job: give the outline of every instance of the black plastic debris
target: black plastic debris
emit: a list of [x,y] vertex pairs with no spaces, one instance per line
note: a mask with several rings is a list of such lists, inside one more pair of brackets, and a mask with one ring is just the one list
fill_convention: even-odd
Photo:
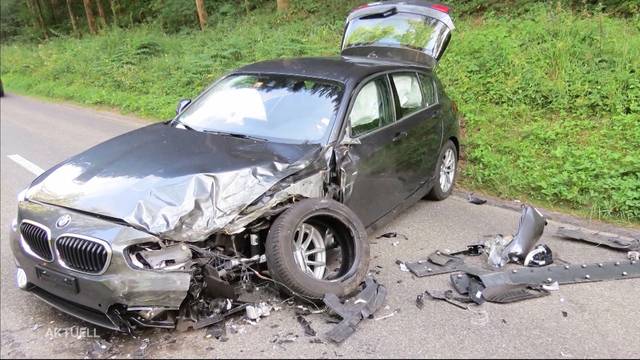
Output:
[[342,302],[335,294],[329,293],[325,295],[323,300],[327,307],[342,319],[337,325],[325,334],[329,340],[340,344],[356,331],[358,325],[363,319],[372,317],[375,312],[379,310],[385,300],[387,292],[386,288],[371,277],[367,277],[364,283],[364,287],[359,294]]
[[467,198],[470,203],[477,205],[482,205],[486,203],[488,201],[475,196],[474,195],[473,193],[469,193]]
[[464,295],[468,294],[471,279],[471,275],[464,273],[455,273],[450,276],[451,283],[453,287],[459,294]]
[[467,294],[470,300],[479,305],[483,304],[485,302],[485,298],[482,296],[485,288],[484,284],[479,280],[475,277],[469,277],[469,286],[467,290]]
[[416,298],[416,304],[417,308],[421,310],[423,309],[425,304],[424,301],[424,294],[418,294]]
[[307,319],[300,315],[299,314],[296,318],[298,323],[302,326],[304,331],[305,335],[310,336],[316,336],[317,334],[315,330],[311,327],[311,324]]
[[524,266],[535,267],[540,267],[549,265],[553,263],[553,259],[552,250],[548,246],[543,244],[538,244],[534,249],[529,252],[525,258],[524,262]]
[[549,291],[545,290],[540,286],[528,285],[502,285],[486,288],[482,292],[483,298],[487,301],[495,303],[509,303],[531,299],[537,298],[549,295]]
[[568,312],[566,311],[561,311],[562,315],[564,318],[568,317]]
[[478,275],[479,278],[487,288],[506,284],[530,284],[534,285],[543,284],[551,284],[555,282],[559,284],[570,284],[588,282],[611,280],[619,280],[640,277],[640,262],[629,260],[606,262],[587,264],[565,265],[554,265],[538,268],[534,268],[514,269],[511,271],[487,273]]
[[395,238],[400,237],[406,240],[408,240],[408,237],[405,235],[400,233],[394,232],[387,232],[376,237],[376,239],[387,238]]
[[[500,303],[508,303],[541,297],[549,295],[550,291],[557,290],[559,284],[569,284],[598,281],[627,279],[640,277],[640,263],[632,260],[576,265],[555,265],[537,268],[529,268],[513,269],[509,271],[487,272],[467,272],[457,273],[450,276],[452,286],[459,294],[464,295],[477,304],[481,304],[485,301]],[[439,297],[445,297],[450,296],[445,294]]]
[[474,244],[472,245],[467,245],[466,249],[450,253],[448,254],[453,256],[460,255],[471,256],[471,257],[483,255],[485,247],[483,244]]
[[638,239],[629,238],[617,235],[598,232],[580,228],[573,228],[559,227],[557,231],[557,236],[567,239],[578,241],[582,241],[594,244],[598,246],[602,245],[612,249],[623,251],[640,251],[640,238]]
[[435,300],[439,300],[444,301],[448,303],[464,310],[468,310],[468,303],[470,303],[469,299],[465,297],[461,297],[455,296],[452,290],[438,291],[440,290],[426,290],[425,294]]
[[[463,258],[444,253],[440,251],[436,251],[428,256],[427,259],[418,260],[418,261],[405,264],[406,268],[418,277],[423,277],[449,273],[457,271],[470,271],[479,272],[483,270],[479,269],[476,269],[465,264]],[[472,245],[466,250],[456,253],[459,254],[468,251],[472,253],[481,248]],[[474,249],[468,249],[472,247]]]
[[428,256],[428,260],[432,263],[441,266],[449,266],[453,264],[458,264],[463,262],[463,259],[437,251]]

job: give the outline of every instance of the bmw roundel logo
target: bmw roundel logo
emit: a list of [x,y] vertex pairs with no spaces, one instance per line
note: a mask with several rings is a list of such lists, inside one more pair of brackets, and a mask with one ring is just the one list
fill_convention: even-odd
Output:
[[66,214],[57,219],[56,226],[58,228],[62,228],[66,226],[70,223],[71,219],[71,216],[68,214]]

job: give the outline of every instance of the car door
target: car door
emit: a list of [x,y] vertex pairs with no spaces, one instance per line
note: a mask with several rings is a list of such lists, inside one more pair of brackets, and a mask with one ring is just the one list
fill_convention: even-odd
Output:
[[397,159],[396,168],[396,173],[404,188],[405,197],[409,196],[422,187],[432,176],[441,143],[442,124],[437,115],[437,111],[432,106],[432,101],[428,95],[424,93],[422,84],[416,72],[398,72],[389,74],[393,88],[397,118],[396,131],[402,137],[396,140],[396,145],[392,148],[395,153],[393,157]]
[[343,194],[345,204],[351,208],[367,226],[371,224],[391,210],[405,198],[406,194],[401,179],[397,176],[396,165],[400,152],[394,149],[397,145],[399,137],[395,122],[395,111],[390,82],[387,75],[381,75],[364,83],[357,92],[352,103],[346,118],[349,138],[354,139],[347,145],[342,145],[344,154],[341,162],[342,182],[344,187]]
[[432,73],[419,73],[418,74],[423,95],[423,109],[420,115],[422,120],[419,130],[424,141],[424,156],[422,160],[422,172],[425,176],[427,181],[433,179],[436,175],[436,168],[440,151],[443,144],[444,124],[442,116],[443,110],[438,98],[436,84]]

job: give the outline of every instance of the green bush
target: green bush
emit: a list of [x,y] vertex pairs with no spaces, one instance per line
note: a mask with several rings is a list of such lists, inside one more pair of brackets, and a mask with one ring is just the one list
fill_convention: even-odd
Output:
[[640,30],[637,17],[628,21],[603,15],[589,16],[576,16],[566,10],[539,6],[516,18],[493,16],[458,23],[459,29],[439,69],[439,75],[448,86],[448,92],[458,103],[465,117],[467,129],[466,147],[468,160],[463,181],[471,187],[483,188],[501,196],[516,197],[524,195],[529,199],[585,211],[597,218],[621,218],[638,222],[640,217]]
[[[494,12],[456,19],[457,29],[437,72],[464,115],[466,137],[463,141],[466,159],[462,181],[465,186],[503,196],[577,210],[597,218],[640,222],[640,19],[637,15],[626,18],[580,11],[575,13],[568,7],[531,4],[517,14]],[[182,31],[168,35],[154,22],[127,30],[115,29],[82,39],[55,39],[40,45],[15,43],[1,46],[0,69],[3,82],[7,90],[110,106],[155,119],[166,119],[172,116],[178,99],[194,96],[222,74],[247,63],[278,57],[337,54],[346,11],[357,2],[331,1],[320,9],[310,0],[293,1],[290,13],[276,14],[272,2],[247,13],[242,7],[230,16],[214,12],[207,31]]]

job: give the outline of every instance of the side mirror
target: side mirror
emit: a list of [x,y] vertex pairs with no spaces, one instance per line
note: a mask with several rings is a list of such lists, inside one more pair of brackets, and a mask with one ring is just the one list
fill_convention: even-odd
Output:
[[349,135],[345,135],[340,143],[342,145],[356,145],[361,144],[361,141],[359,139],[350,137]]
[[179,101],[179,102],[176,109],[176,115],[178,115],[191,103],[191,99],[183,99]]

